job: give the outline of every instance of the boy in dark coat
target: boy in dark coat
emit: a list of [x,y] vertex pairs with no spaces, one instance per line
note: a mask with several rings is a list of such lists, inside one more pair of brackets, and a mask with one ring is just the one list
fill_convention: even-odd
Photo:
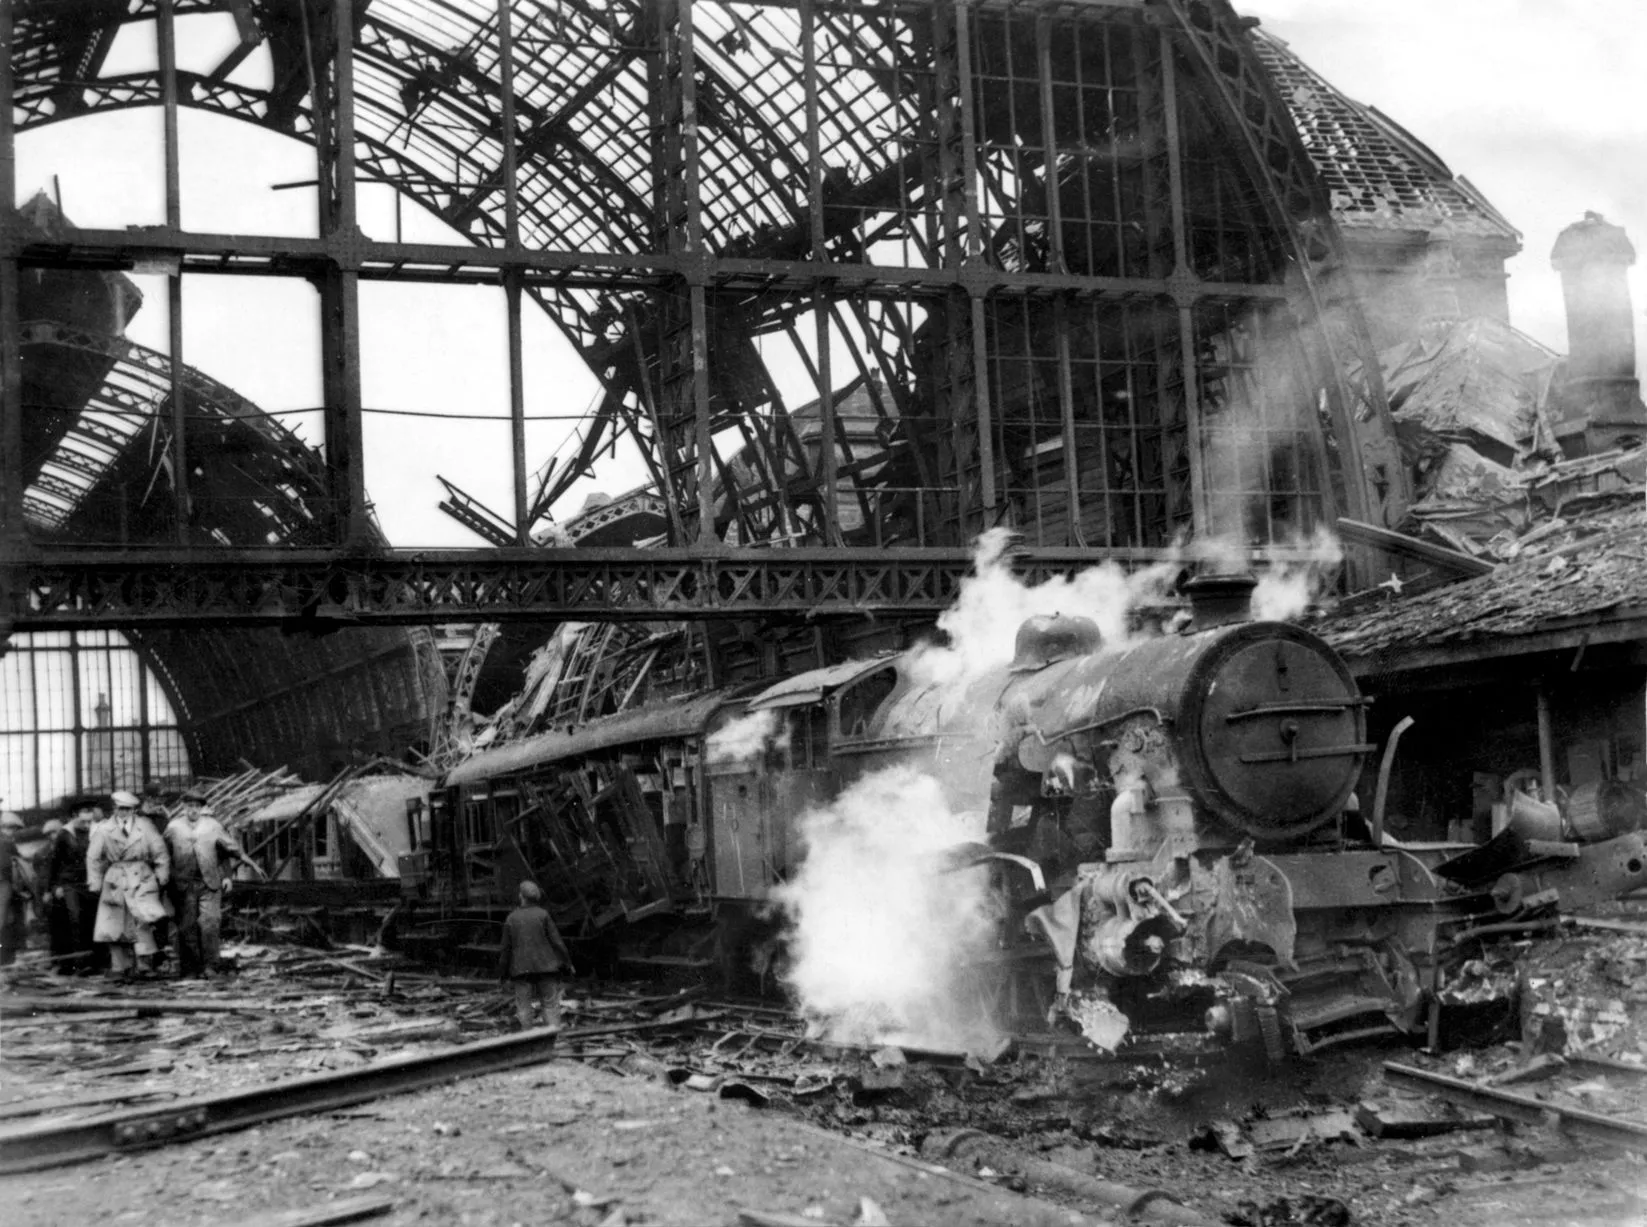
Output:
[[566,945],[546,910],[541,906],[542,892],[534,882],[523,882],[519,889],[520,905],[504,921],[498,967],[499,980],[515,982],[517,1030],[532,1026],[535,1001],[543,1006],[543,1026],[560,1026],[561,976],[572,972],[571,959]]

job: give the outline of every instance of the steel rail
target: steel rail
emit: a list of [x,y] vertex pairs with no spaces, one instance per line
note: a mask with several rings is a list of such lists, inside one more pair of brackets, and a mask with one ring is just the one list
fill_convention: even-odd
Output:
[[559,1042],[613,1033],[689,1025],[694,1019],[658,1019],[570,1029],[540,1028],[436,1052],[388,1059],[352,1069],[176,1101],[92,1119],[40,1124],[0,1134],[0,1175],[30,1172],[240,1129],[280,1118],[335,1109],[456,1080],[544,1062],[555,1057]]
[[1464,1080],[1393,1062],[1383,1064],[1386,1079],[1393,1084],[1420,1089],[1453,1102],[1521,1123],[1540,1124],[1553,1120],[1566,1130],[1633,1151],[1647,1152],[1647,1123],[1549,1103],[1524,1094],[1484,1086]]

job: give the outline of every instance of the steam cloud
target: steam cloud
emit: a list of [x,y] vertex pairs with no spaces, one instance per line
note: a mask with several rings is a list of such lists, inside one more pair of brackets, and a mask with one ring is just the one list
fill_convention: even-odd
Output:
[[1300,616],[1325,588],[1343,560],[1343,550],[1335,534],[1323,526],[1318,526],[1312,536],[1304,542],[1305,556],[1302,561],[1288,562],[1272,568],[1261,575],[1253,597],[1253,615],[1262,620],[1286,620]]
[[936,779],[905,764],[865,776],[828,807],[807,812],[800,821],[807,852],[797,877],[775,893],[790,919],[790,962],[785,976],[815,1028],[842,1043],[890,1043],[966,1051],[990,1050],[999,1039],[968,979],[968,968],[994,947],[996,919],[984,869],[943,872],[941,853],[955,844],[983,837],[983,815],[951,813]]
[[987,671],[1011,663],[1018,629],[1028,617],[1058,614],[1089,617],[1097,623],[1107,646],[1118,647],[1129,641],[1129,615],[1140,602],[1165,599],[1170,582],[1181,565],[1173,560],[1128,574],[1117,564],[1105,563],[1081,572],[1072,578],[1057,577],[1032,587],[1013,574],[1006,553],[1014,537],[1010,529],[996,528],[981,534],[975,545],[974,574],[965,580],[955,604],[939,616],[937,627],[947,635],[948,645],[919,651],[911,665],[918,679],[930,684],[963,686]]
[[749,713],[737,718],[710,734],[706,743],[707,761],[713,765],[745,760],[764,753],[770,748],[781,748],[788,743],[789,732],[787,726],[780,722],[779,712],[768,709]]

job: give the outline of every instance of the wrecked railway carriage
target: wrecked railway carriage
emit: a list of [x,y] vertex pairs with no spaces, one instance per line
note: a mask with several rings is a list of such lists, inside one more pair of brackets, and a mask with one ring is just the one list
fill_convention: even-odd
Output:
[[940,781],[952,806],[980,814],[983,838],[956,848],[939,871],[990,873],[1002,916],[999,955],[978,971],[979,1003],[997,1026],[1024,1028],[1047,1016],[1126,1015],[1133,1032],[1194,1030],[1261,1047],[1271,1059],[1377,1033],[1423,1034],[1437,1026],[1440,989],[1482,938],[1520,928],[1555,903],[1575,907],[1647,885],[1647,846],[1631,806],[1572,841],[1518,810],[1489,842],[1406,843],[1383,830],[1383,807],[1397,733],[1373,775],[1362,693],[1339,655],[1307,629],[1249,618],[1251,579],[1207,576],[1188,585],[1195,616],[1177,632],[1108,647],[1088,618],[1034,618],[1020,629],[1013,663],[956,686],[926,682],[906,652],[804,673],[755,692],[732,689],[613,716],[477,755],[451,772],[433,797],[423,849],[404,883],[419,896],[401,927],[410,945],[451,952],[489,927],[526,876],[545,884],[567,931],[636,961],[705,968],[710,943],[729,971],[771,962],[774,930],[760,920],[771,891],[799,866],[802,816],[872,770],[915,760]]

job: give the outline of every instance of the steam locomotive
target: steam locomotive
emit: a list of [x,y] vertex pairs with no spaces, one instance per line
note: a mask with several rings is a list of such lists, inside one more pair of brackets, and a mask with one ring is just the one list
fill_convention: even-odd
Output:
[[982,812],[981,837],[955,847],[937,872],[987,872],[1000,902],[999,948],[979,974],[981,1004],[1007,1029],[1062,1016],[1110,1048],[1122,1033],[1181,1032],[1260,1048],[1274,1059],[1369,1035],[1434,1031],[1447,978],[1481,938],[1554,903],[1578,905],[1647,885],[1647,841],[1638,830],[1591,830],[1592,843],[1530,839],[1509,828],[1488,845],[1402,844],[1383,834],[1381,807],[1392,754],[1385,753],[1370,812],[1359,801],[1372,782],[1365,702],[1345,664],[1322,639],[1295,625],[1250,619],[1251,577],[1207,576],[1189,582],[1193,618],[1169,634],[1108,645],[1088,618],[1031,618],[1019,631],[1012,663],[956,684],[930,680],[907,652],[845,663],[779,681],[641,708],[483,752],[450,772],[424,820],[423,846],[402,878],[446,919],[484,917],[508,904],[525,876],[543,884],[564,928],[631,961],[696,967],[717,958],[739,964],[771,944],[758,919],[763,901],[801,865],[800,817],[875,770],[914,760],[942,784],[952,808]]

